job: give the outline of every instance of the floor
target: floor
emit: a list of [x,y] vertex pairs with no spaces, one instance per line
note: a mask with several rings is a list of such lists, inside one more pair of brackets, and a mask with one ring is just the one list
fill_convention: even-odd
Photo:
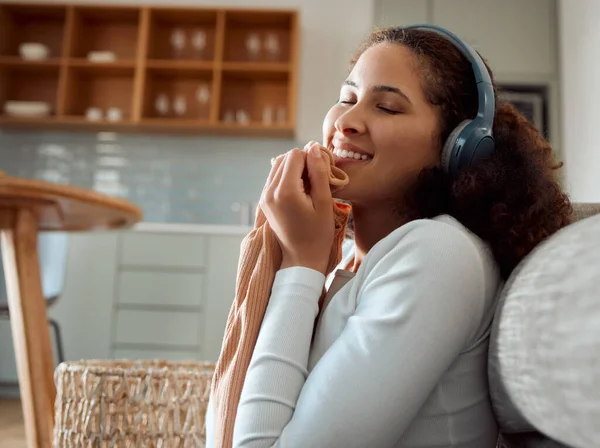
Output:
[[26,448],[25,434],[24,429],[22,413],[20,401],[15,399],[0,399],[0,448]]

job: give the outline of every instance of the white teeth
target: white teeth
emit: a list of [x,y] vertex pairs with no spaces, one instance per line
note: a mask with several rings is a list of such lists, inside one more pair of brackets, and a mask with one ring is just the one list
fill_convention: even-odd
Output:
[[335,155],[341,158],[349,158],[357,160],[370,160],[372,157],[365,154],[356,153],[352,151],[342,150],[338,149],[334,149],[333,152]]

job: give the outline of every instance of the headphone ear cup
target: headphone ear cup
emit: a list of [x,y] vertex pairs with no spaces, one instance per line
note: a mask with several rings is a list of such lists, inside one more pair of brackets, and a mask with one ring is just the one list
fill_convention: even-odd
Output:
[[468,119],[461,122],[450,134],[444,144],[442,151],[441,157],[442,167],[445,172],[449,173],[451,165],[451,160],[453,156],[456,143],[458,138],[463,130],[470,124],[472,120]]

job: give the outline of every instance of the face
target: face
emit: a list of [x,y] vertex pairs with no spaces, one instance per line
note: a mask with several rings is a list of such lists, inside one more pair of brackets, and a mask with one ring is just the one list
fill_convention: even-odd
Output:
[[405,187],[417,176],[422,169],[440,163],[440,145],[438,137],[438,113],[435,107],[426,101],[422,87],[422,81],[412,52],[402,45],[383,43],[371,47],[362,54],[341,88],[339,102],[328,112],[323,125],[323,143],[335,153],[336,165],[348,174],[349,184],[336,194],[338,198],[350,201],[354,204],[374,204],[380,202],[394,201]]

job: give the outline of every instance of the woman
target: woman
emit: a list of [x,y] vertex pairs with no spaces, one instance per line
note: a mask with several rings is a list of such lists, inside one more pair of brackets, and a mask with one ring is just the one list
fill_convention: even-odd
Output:
[[[323,121],[323,143],[336,154],[336,164],[349,175],[349,183],[336,196],[352,204],[353,235],[339,269],[326,279],[325,272],[333,237],[333,218],[325,158],[318,156],[319,144],[311,143],[302,151],[295,149],[275,160],[260,203],[280,241],[284,261],[276,276],[269,303],[243,389],[234,430],[234,446],[335,447],[495,447],[498,434],[488,394],[487,371],[488,335],[499,288],[516,264],[539,243],[569,222],[572,207],[556,180],[551,148],[537,130],[510,105],[496,102],[493,129],[496,149],[492,156],[452,176],[442,167],[441,148],[454,128],[478,112],[478,95],[470,63],[447,38],[429,30],[392,28],[375,31],[360,48],[336,103]],[[311,192],[303,190],[302,173],[308,169]],[[324,286],[328,288],[326,303],[319,312],[318,301]]]

